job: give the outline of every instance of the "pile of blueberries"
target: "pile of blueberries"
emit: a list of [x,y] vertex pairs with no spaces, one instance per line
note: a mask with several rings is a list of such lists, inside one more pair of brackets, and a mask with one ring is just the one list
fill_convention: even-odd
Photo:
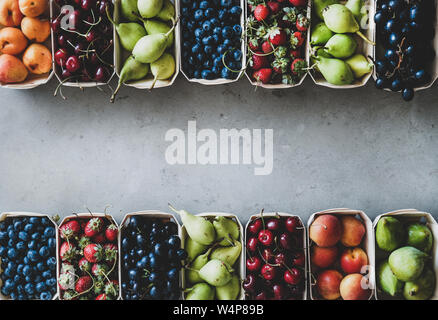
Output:
[[178,235],[178,227],[173,221],[163,221],[163,219],[139,216],[131,216],[126,226],[121,229],[122,278],[121,276],[122,298],[126,300],[158,300],[162,299],[171,300],[178,300],[181,294],[180,283],[180,271],[187,254],[185,250],[181,248],[181,241]]
[[14,300],[29,300],[34,299],[51,300],[55,294],[57,286],[56,273],[56,247],[55,228],[52,222],[46,217],[7,217],[4,221],[0,222],[0,248],[1,268],[2,272],[0,277],[2,282],[1,291],[2,295],[6,296]]
[[427,84],[431,79],[429,72],[436,53],[431,43],[436,34],[434,29],[436,9],[434,1],[426,0],[378,0],[374,19],[376,23],[377,33],[377,40],[382,50],[381,55],[377,54],[377,59],[375,63],[377,74],[376,87],[381,89],[388,88],[395,92],[401,92],[404,100],[411,101],[414,95],[414,88]]
[[190,78],[209,80],[221,78],[228,79],[235,79],[242,68],[242,58],[241,43],[242,32],[241,21],[242,9],[238,0],[181,0],[181,19],[182,51],[183,71]]

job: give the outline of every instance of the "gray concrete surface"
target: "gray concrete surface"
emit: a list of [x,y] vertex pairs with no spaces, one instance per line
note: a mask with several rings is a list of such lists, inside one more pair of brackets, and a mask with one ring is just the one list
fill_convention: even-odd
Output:
[[[102,211],[106,205],[113,205],[109,211],[119,222],[125,213],[146,209],[167,210],[167,202],[194,212],[223,211],[237,213],[244,223],[249,216],[263,208],[267,211],[281,211],[295,213],[306,219],[313,212],[334,207],[347,207],[364,210],[370,217],[389,210],[412,207],[438,215],[438,91],[436,87],[419,93],[411,104],[403,102],[400,96],[376,90],[370,82],[366,88],[345,91],[316,87],[309,77],[300,88],[281,91],[254,90],[245,79],[230,85],[210,87],[187,83],[181,75],[173,87],[148,92],[124,87],[114,105],[109,103],[109,94],[91,88],[83,92],[71,88],[63,89],[68,101],[52,95],[56,85],[54,79],[48,85],[29,91],[0,90],[1,103],[0,118],[0,211],[30,211],[64,215],[85,210],[85,206],[94,211]],[[163,138],[169,128],[186,128],[188,120],[196,119],[198,128],[250,128],[274,128],[274,169],[270,176],[254,176],[252,165],[226,166],[179,165],[174,167],[166,163],[164,153],[169,144]]]

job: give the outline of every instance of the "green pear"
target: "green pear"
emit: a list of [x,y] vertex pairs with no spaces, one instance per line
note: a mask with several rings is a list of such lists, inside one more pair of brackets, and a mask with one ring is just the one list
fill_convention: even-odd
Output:
[[199,270],[199,276],[207,283],[216,287],[219,286],[223,286],[227,284],[231,280],[232,276],[231,272],[233,272],[232,268],[226,263],[216,259],[212,259],[205,265]]
[[377,277],[378,284],[381,290],[393,297],[401,293],[403,289],[404,283],[397,278],[392,271],[387,260],[386,260],[379,265]]
[[368,60],[364,55],[360,54],[356,54],[344,61],[350,66],[356,79],[358,79],[371,72],[373,68],[374,64],[369,61]]
[[333,32],[326,26],[324,22],[320,22],[314,26],[311,33],[310,44],[313,45],[323,45],[333,36]]
[[212,223],[203,217],[193,215],[189,213],[185,210],[177,210],[171,206],[169,207],[180,216],[183,223],[190,238],[199,243],[203,245],[209,245],[213,243],[216,236],[214,227]]
[[[144,26],[146,30],[147,34],[151,35],[152,34],[162,33],[166,33],[172,28],[167,23],[160,21],[159,21],[152,19],[148,19],[144,20]],[[173,32],[171,33],[170,33],[168,38],[167,41],[166,48],[170,48],[173,45],[174,41],[174,32]]]
[[346,34],[334,34],[327,42],[324,47],[326,52],[336,58],[344,59],[352,56],[355,51],[357,47],[357,43],[353,36]]
[[161,10],[163,6],[163,0],[138,0],[137,7],[138,7],[138,11],[143,18],[152,18],[156,16]]
[[187,261],[190,263],[191,262],[198,256],[206,251],[208,247],[209,246],[201,244],[188,237],[187,236],[185,243],[184,249],[185,249],[188,255]]
[[358,23],[360,24],[362,16],[361,10],[362,10],[363,5],[364,1],[362,0],[348,0],[345,4],[346,7],[351,11],[355,18]]
[[354,80],[354,76],[352,71],[350,67],[342,60],[333,58],[327,58],[319,56],[318,57],[314,57],[317,69],[321,72],[326,81],[334,85],[346,85],[351,84]]
[[213,300],[215,295],[215,290],[207,284],[205,283],[199,283],[188,289],[187,290],[188,294],[186,296],[185,300]]
[[319,18],[319,19],[323,20],[323,16],[322,13],[325,8],[330,5],[334,4],[338,4],[340,2],[337,0],[314,0],[313,3],[312,13],[314,11]]
[[156,17],[161,20],[164,21],[170,21],[174,22],[175,20],[175,8],[173,4],[170,0],[164,0],[162,8]]
[[416,280],[421,274],[423,270],[425,263],[426,259],[429,258],[427,254],[413,247],[409,246],[405,246],[394,251],[390,254],[388,261],[392,271],[399,280],[407,282]]
[[426,253],[430,252],[433,246],[434,237],[430,229],[426,225],[418,223],[409,225],[407,228],[408,236],[407,244],[416,248]]
[[236,240],[239,239],[240,231],[238,224],[232,219],[221,216],[217,216],[213,222],[214,227],[216,232],[216,240],[222,240],[218,243],[222,246],[227,246],[232,245],[232,239]]
[[188,269],[187,267],[186,274],[187,280],[192,284],[203,282],[202,277],[201,279],[199,275],[199,271],[209,260],[209,256],[211,252],[212,248],[210,248],[207,252],[203,254],[198,256],[190,265]]
[[379,221],[376,227],[376,231],[375,235],[377,244],[380,249],[390,252],[398,248],[404,244],[405,232],[403,225],[401,223],[397,218],[389,216],[383,216]]
[[226,285],[222,286],[216,287],[216,298],[219,300],[236,300],[240,292],[240,281],[238,276],[237,275],[233,275],[231,279]]
[[116,96],[122,84],[128,81],[133,80],[139,80],[145,78],[149,71],[149,64],[144,64],[138,61],[131,55],[125,62],[121,71],[120,74],[118,85],[109,101],[114,102]]
[[[332,56],[328,53],[326,51],[324,48],[325,47],[318,46],[316,46],[312,48],[313,55],[317,57],[333,58],[333,56]],[[314,61],[313,62],[314,64]]]
[[139,14],[137,4],[137,0],[121,0],[121,12],[123,17],[127,20],[132,22],[136,22],[138,20],[138,16]]
[[435,274],[431,269],[425,267],[425,269],[418,279],[412,282],[406,282],[403,292],[405,299],[410,300],[426,300],[430,299],[433,295],[435,290],[436,281]]
[[157,60],[161,57],[164,52],[166,48],[168,39],[175,28],[175,24],[167,33],[160,33],[147,35],[141,38],[136,44],[132,52],[133,56],[139,61],[143,63],[149,63],[153,62]]
[[242,250],[242,246],[240,242],[235,240],[233,240],[233,246],[227,247],[220,247],[214,250],[211,255],[211,259],[217,259],[222,261],[226,263],[231,266],[234,266],[240,255]]
[[153,88],[157,80],[164,80],[168,79],[174,75],[176,66],[175,61],[175,60],[172,55],[168,53],[164,53],[159,59],[155,61],[150,64],[151,70],[152,75],[153,74],[154,78],[153,82],[150,88],[151,89]]
[[108,6],[105,12],[107,12],[107,16],[110,21],[115,27],[119,37],[120,42],[123,48],[128,51],[131,52],[138,41],[143,37],[147,35],[145,28],[139,24],[135,22],[123,23],[115,23],[111,16],[110,17]]
[[360,27],[353,14],[348,8],[341,4],[333,4],[326,7],[322,12],[326,26],[332,31],[336,33],[355,33],[367,42],[375,46],[375,43],[366,38],[367,37],[360,32]]

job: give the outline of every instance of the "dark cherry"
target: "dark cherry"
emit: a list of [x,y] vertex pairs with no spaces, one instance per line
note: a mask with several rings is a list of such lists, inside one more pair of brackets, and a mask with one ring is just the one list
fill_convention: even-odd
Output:
[[266,229],[259,231],[258,238],[259,242],[268,247],[269,246],[271,245],[274,239],[274,237],[271,231]]
[[294,241],[293,237],[289,234],[287,233],[282,233],[280,236],[280,243],[281,247],[287,250],[289,250],[293,249],[294,245]]
[[91,30],[85,35],[87,42],[89,42],[90,43],[96,40],[98,36],[97,32],[95,30]]
[[255,300],[267,300],[267,295],[265,291],[261,291],[263,292],[259,292],[255,297]]
[[99,5],[98,6],[99,13],[104,16],[106,15],[106,8],[111,9],[108,2],[106,1],[100,1]]
[[57,65],[63,67],[66,65],[66,62],[68,58],[68,51],[62,48],[58,50],[57,50],[54,55],[54,59]]
[[261,273],[264,279],[267,280],[273,280],[276,276],[276,268],[273,266],[266,264],[262,267],[261,272]]
[[256,288],[256,284],[257,280],[255,275],[251,274],[248,274],[243,283],[243,287],[246,292],[254,293],[252,292],[254,292]]
[[106,68],[101,66],[96,69],[94,80],[98,82],[106,82],[108,78],[108,72]]
[[261,265],[261,261],[258,257],[254,256],[255,257],[248,258],[246,262],[247,269],[252,272],[258,271],[260,269]]
[[291,268],[290,270],[286,270],[283,277],[285,282],[292,285],[296,285],[300,283],[301,279],[301,272],[299,269],[295,268]]
[[256,234],[260,231],[262,227],[262,223],[261,219],[257,219],[250,223],[250,226],[249,224],[248,229],[250,233],[255,235]]
[[305,264],[305,256],[303,252],[301,251],[295,253],[293,258],[292,261],[293,265],[303,267]]
[[57,18],[52,19],[51,23],[51,27],[53,31],[53,32],[58,33],[60,30],[61,20],[58,16]]
[[84,54],[87,47],[84,43],[78,42],[80,43],[77,43],[74,47],[74,51],[75,55],[79,56],[80,55]]
[[281,265],[284,265],[286,261],[286,255],[283,253],[279,253],[275,255],[275,260],[274,258],[275,264]]
[[297,227],[301,227],[301,223],[298,217],[288,217],[286,220],[285,224],[286,230],[292,233],[296,231],[297,229]]
[[62,34],[58,36],[57,41],[59,47],[62,48],[66,48],[68,44],[67,41],[68,39],[66,35]]
[[283,286],[279,284],[274,284],[272,288],[274,295],[274,299],[277,300],[282,300],[284,297],[285,292]]
[[81,65],[80,61],[78,57],[73,55],[74,56],[71,56],[67,59],[65,67],[69,72],[74,73],[80,69]]
[[253,237],[251,238],[249,238],[247,244],[247,249],[251,252],[255,252],[257,248],[258,242],[257,238]]
[[274,231],[278,230],[280,227],[280,223],[279,219],[269,219],[266,224],[266,228],[269,230]]
[[61,78],[65,80],[66,79],[72,76],[72,75],[67,69],[63,69],[61,74]]
[[81,3],[81,8],[87,11],[91,9],[95,4],[95,1],[93,0],[82,0]]

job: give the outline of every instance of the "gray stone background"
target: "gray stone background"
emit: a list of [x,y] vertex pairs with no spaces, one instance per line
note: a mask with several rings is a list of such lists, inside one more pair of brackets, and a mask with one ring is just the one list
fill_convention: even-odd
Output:
[[[256,90],[244,78],[233,84],[212,87],[188,83],[181,75],[173,86],[148,92],[124,87],[114,105],[109,103],[109,91],[64,89],[67,100],[52,96],[57,82],[28,91],[0,90],[1,103],[0,118],[0,211],[29,211],[64,215],[89,210],[102,211],[106,205],[113,205],[109,212],[120,222],[125,213],[147,209],[169,210],[166,203],[194,212],[221,211],[236,213],[244,224],[250,215],[261,210],[296,213],[306,220],[312,212],[335,207],[347,207],[363,210],[372,218],[381,213],[402,208],[416,208],[438,215],[438,92],[436,87],[418,93],[412,103],[405,103],[400,95],[376,90],[371,80],[367,87],[350,90],[334,90],[314,85],[309,76],[299,88],[278,91]],[[186,129],[188,120],[197,120],[198,129],[245,128],[274,128],[274,170],[270,176],[254,176],[253,166],[184,165],[172,166],[166,163],[164,156],[168,143],[163,138],[169,128]]]

